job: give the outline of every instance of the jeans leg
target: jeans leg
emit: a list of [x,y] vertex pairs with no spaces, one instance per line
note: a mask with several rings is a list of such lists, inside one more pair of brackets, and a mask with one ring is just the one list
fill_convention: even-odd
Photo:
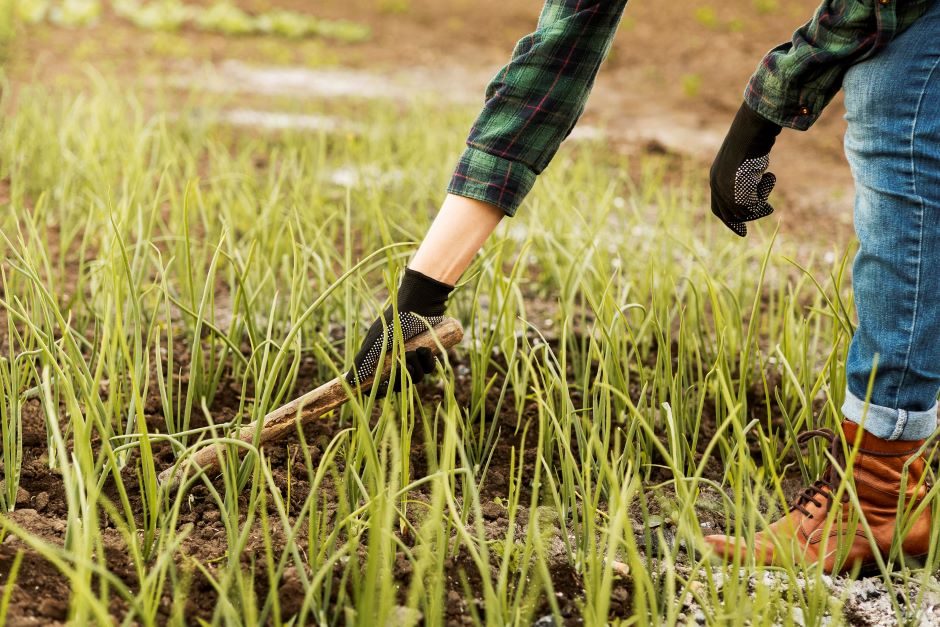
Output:
[[[937,289],[940,276],[940,36],[940,4],[936,5],[878,56],[851,68],[844,81],[848,127],[844,144],[856,184],[855,224],[860,246],[854,265],[854,289],[859,325],[851,345],[847,366],[848,389],[843,414],[879,438],[913,440],[927,437],[937,428],[937,399],[940,388],[940,294]],[[873,369],[875,373],[869,403],[867,394]]]

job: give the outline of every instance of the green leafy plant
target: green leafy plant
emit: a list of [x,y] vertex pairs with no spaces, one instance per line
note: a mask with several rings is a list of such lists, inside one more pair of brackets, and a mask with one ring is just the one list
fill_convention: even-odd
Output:
[[687,98],[695,98],[700,94],[703,80],[702,76],[698,74],[687,74],[682,77],[681,82],[683,93]]
[[383,13],[392,14],[403,14],[408,13],[411,9],[411,4],[410,0],[379,0],[379,8]]
[[49,20],[55,24],[72,27],[86,26],[96,22],[99,18],[101,13],[101,0],[60,0],[50,6],[48,13]]
[[[190,25],[201,30],[235,36],[264,34],[292,38],[319,37],[351,43],[363,41],[370,37],[372,31],[365,25],[345,20],[324,20],[308,14],[285,10],[274,10],[253,14],[230,2],[220,1],[207,6],[185,3],[179,0],[110,0],[115,14],[143,29],[161,31],[175,31]],[[86,26],[97,22],[102,10],[102,0],[13,0],[13,16],[25,23],[37,23],[47,20],[60,25],[72,27]],[[4,32],[0,20],[0,35]]]
[[716,29],[721,25],[716,10],[712,7],[707,5],[695,9],[694,16],[696,21],[703,26],[709,29]]
[[16,18],[28,24],[38,23],[44,20],[49,12],[51,4],[51,0],[16,0],[12,4],[14,12]]
[[756,11],[760,14],[770,14],[779,11],[779,0],[753,0],[753,4]]
[[241,35],[251,33],[256,30],[255,20],[247,13],[233,4],[226,2],[217,2],[204,11],[195,14],[193,21],[198,28],[209,31],[219,32],[230,35]]

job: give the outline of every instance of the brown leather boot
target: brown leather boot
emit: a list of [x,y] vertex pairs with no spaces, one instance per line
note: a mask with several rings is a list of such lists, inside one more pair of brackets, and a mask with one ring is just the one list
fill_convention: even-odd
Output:
[[[853,468],[854,485],[862,511],[870,527],[877,546],[873,548],[847,495],[836,504],[835,495],[839,488],[840,476],[830,465],[821,478],[796,496],[787,515],[755,535],[753,547],[739,546],[734,538],[722,535],[705,536],[705,542],[730,561],[737,550],[742,558],[750,552],[758,563],[780,566],[795,562],[812,563],[823,559],[826,573],[845,572],[859,565],[863,572],[877,571],[874,549],[887,559],[894,539],[904,466],[918,451],[925,441],[888,441],[863,432]],[[919,564],[928,552],[932,508],[928,506],[916,519],[902,540],[901,550],[909,567]],[[923,456],[919,456],[907,467],[903,519],[909,520],[929,490],[924,477],[926,465]],[[801,445],[815,436],[830,440],[832,457],[844,468],[843,447],[837,434],[827,428],[801,433],[797,440]],[[854,445],[858,427],[854,422],[843,421],[842,428],[848,448]],[[834,519],[830,525],[828,537],[823,537],[829,513],[835,508]]]

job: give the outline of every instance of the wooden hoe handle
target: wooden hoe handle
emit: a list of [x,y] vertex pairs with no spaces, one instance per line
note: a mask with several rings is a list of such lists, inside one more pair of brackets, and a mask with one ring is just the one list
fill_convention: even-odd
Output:
[[[297,423],[305,424],[341,406],[349,399],[344,388],[342,375],[274,410],[265,416],[260,426],[259,446],[273,441],[294,430]],[[187,470],[203,469],[208,472],[218,469],[226,448],[224,445],[210,444],[196,451],[188,458],[160,473],[159,478],[160,483],[172,486],[185,476]],[[416,336],[405,343],[405,351],[411,351],[423,347],[429,348],[436,354],[459,343],[463,337],[463,329],[458,321],[452,318],[445,318],[439,325]],[[243,442],[252,443],[259,428],[256,421],[241,428],[236,437]],[[382,378],[387,377],[391,370],[393,357],[387,354],[382,371]],[[369,388],[374,378],[363,380],[360,387]]]

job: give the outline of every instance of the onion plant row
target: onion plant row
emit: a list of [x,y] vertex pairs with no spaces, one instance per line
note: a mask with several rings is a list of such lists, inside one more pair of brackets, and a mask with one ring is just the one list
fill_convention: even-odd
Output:
[[[0,432],[3,436],[0,533],[53,564],[70,585],[69,614],[76,623],[193,624],[188,604],[196,579],[207,581],[217,600],[201,618],[208,624],[441,624],[454,614],[455,588],[463,612],[480,625],[522,624],[575,610],[588,623],[677,624],[698,607],[713,624],[789,623],[796,607],[807,624],[840,622],[842,602],[818,568],[793,564],[768,576],[748,562],[722,567],[703,553],[702,535],[720,525],[748,539],[786,507],[786,480],[812,479],[826,461],[823,450],[797,451],[795,432],[835,424],[845,385],[843,363],[854,324],[848,272],[851,251],[816,248],[763,231],[743,243],[706,219],[700,168],[672,157],[624,158],[599,141],[567,145],[519,216],[506,222],[463,277],[450,308],[468,329],[465,342],[442,363],[435,383],[411,386],[383,399],[362,395],[325,420],[326,437],[300,431],[286,442],[287,464],[252,446],[227,460],[220,473],[172,490],[158,485],[156,473],[210,439],[228,443],[231,431],[343,371],[432,217],[472,111],[358,102],[342,107],[356,131],[256,133],[232,130],[194,108],[160,114],[157,99],[98,82],[79,94],[26,89],[4,104],[0,156],[6,206],[0,216]],[[14,511],[24,460],[23,415],[38,408],[46,426],[47,463],[64,486],[65,530],[58,542],[29,533]],[[898,619],[915,620],[937,585],[929,569],[885,575]],[[194,553],[198,528],[181,520],[194,506],[193,490],[220,515],[226,549],[210,561]],[[111,572],[101,528],[118,530],[134,576]],[[571,600],[559,586],[561,572],[574,574],[584,591]],[[626,608],[613,606],[617,590],[628,590]],[[486,522],[495,506],[501,525]]]

